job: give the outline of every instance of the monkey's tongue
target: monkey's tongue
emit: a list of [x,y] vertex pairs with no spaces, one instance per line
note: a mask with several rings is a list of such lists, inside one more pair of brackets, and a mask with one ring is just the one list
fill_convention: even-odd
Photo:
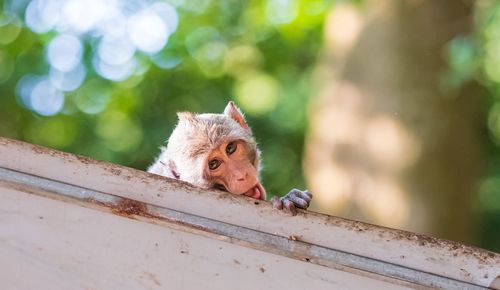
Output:
[[259,186],[258,184],[243,194],[246,196],[248,196],[257,199],[261,199],[262,194],[261,189]]

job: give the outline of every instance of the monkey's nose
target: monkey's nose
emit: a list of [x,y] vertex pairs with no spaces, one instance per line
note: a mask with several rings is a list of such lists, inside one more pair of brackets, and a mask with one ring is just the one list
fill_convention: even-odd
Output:
[[237,174],[236,179],[238,181],[245,181],[247,178],[247,174],[248,176],[247,172],[239,172],[241,173]]

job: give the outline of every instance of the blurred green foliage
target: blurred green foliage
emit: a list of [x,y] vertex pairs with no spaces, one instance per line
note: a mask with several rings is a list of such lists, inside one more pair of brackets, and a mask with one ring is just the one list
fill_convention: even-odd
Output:
[[60,112],[46,117],[29,108],[21,95],[23,76],[39,77],[48,74],[51,67],[46,52],[50,43],[60,32],[56,29],[37,34],[26,26],[28,1],[1,1],[0,28],[0,135],[22,140],[141,169],[145,169],[150,164],[175,125],[177,111],[221,112],[230,99],[234,99],[245,113],[264,154],[263,181],[271,194],[281,195],[292,187],[305,187],[301,171],[301,159],[306,121],[306,105],[310,90],[311,71],[321,44],[323,17],[330,5],[322,1],[218,1],[198,0],[194,1],[169,1],[178,14],[179,24],[163,49],[155,54],[136,51],[133,58],[138,64],[133,74],[124,80],[112,81],[101,76],[92,63],[98,49],[99,38],[90,34],[75,34],[82,40],[84,52],[82,60],[87,72],[85,80],[76,90],[64,92],[64,105]]
[[447,53],[449,70],[444,76],[443,89],[456,89],[472,80],[478,82],[486,91],[486,96],[484,111],[485,118],[484,122],[485,126],[483,134],[483,157],[485,164],[481,180],[479,185],[477,210],[481,220],[479,234],[480,246],[500,252],[500,202],[500,84],[500,1],[482,1],[475,4],[474,20],[475,30],[473,34],[466,36],[457,36],[449,43]]
[[486,89],[488,98],[484,109],[487,114],[487,130],[489,138],[484,138],[485,149],[483,153],[486,164],[479,190],[479,203],[478,207],[482,221],[480,233],[481,246],[500,252],[500,154],[499,148],[500,144],[500,1],[484,1],[476,4],[475,24],[476,28],[475,38],[470,41],[474,45],[469,45],[474,65],[473,75]]

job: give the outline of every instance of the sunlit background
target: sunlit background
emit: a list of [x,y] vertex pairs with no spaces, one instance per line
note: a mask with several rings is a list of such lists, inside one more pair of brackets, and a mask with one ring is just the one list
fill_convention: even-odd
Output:
[[471,1],[387,0],[325,1],[276,0],[265,1],[161,0],[0,0],[0,135],[141,169],[149,165],[175,125],[177,111],[221,112],[229,99],[234,99],[246,114],[264,154],[264,184],[272,195],[282,195],[292,188],[309,188],[315,196],[313,210],[382,225],[426,233],[500,251],[500,3],[493,0]]

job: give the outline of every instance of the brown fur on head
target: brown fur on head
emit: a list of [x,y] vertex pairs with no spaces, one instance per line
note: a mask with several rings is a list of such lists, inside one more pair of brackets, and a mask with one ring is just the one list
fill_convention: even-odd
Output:
[[[260,198],[265,198],[265,191],[260,183],[258,175],[259,173],[260,153],[251,131],[239,110],[233,102],[229,102],[223,114],[196,114],[188,112],[178,113],[179,122],[170,137],[166,148],[162,148],[162,152],[156,161],[148,170],[154,173],[183,180],[199,187],[206,188],[212,188],[217,187],[236,194],[243,194]],[[257,186],[259,192],[254,192]]]

